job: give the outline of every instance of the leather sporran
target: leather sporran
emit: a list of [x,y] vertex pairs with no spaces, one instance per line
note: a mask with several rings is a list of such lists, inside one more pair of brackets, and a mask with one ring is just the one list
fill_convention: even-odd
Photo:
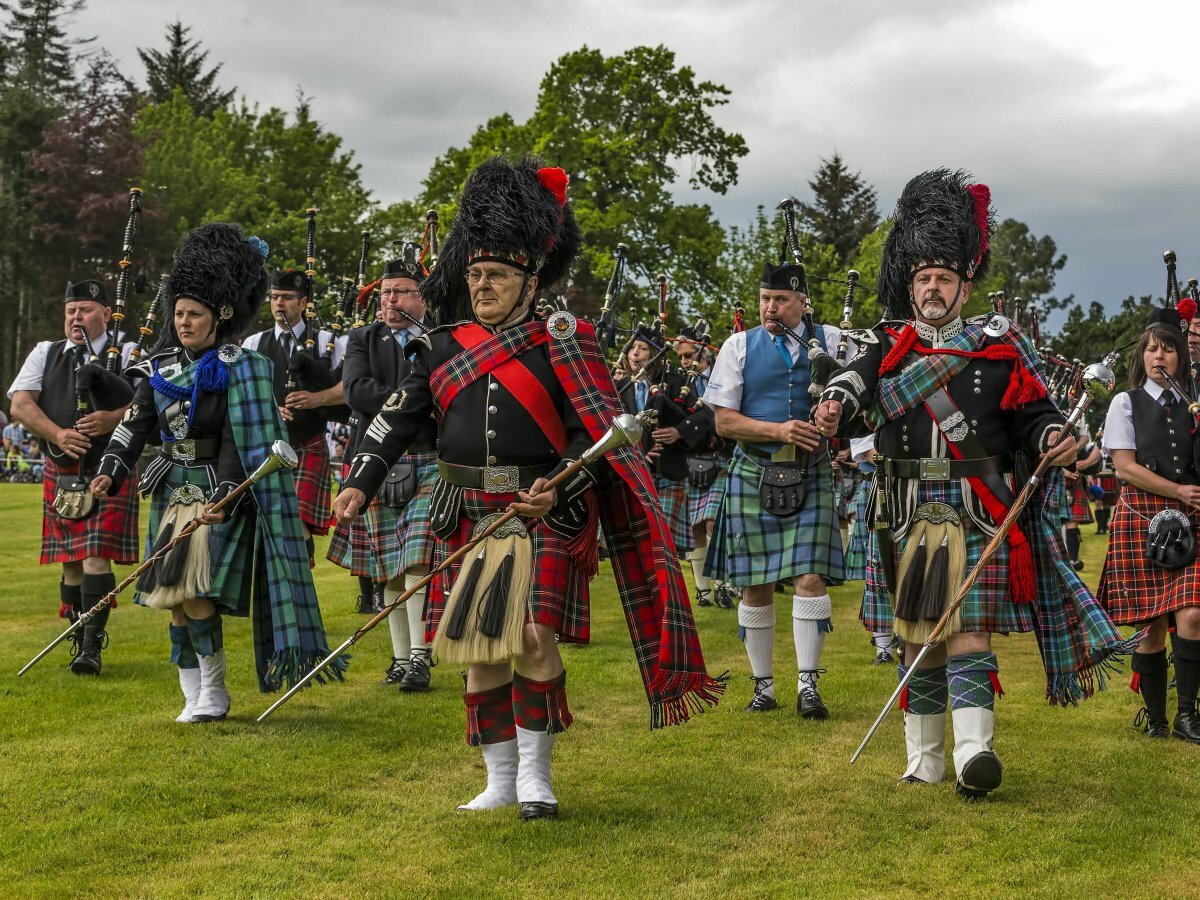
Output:
[[77,474],[64,474],[57,477],[55,495],[52,502],[53,508],[60,517],[70,520],[80,520],[89,516],[97,510],[96,499],[89,489],[89,483]]
[[416,464],[402,460],[391,467],[381,488],[379,498],[380,504],[393,509],[401,509],[416,495],[418,484],[418,476]]
[[763,467],[759,488],[760,501],[764,511],[777,516],[784,517],[794,514],[803,506],[807,490],[808,471],[797,465],[767,465]]
[[695,488],[706,489],[714,485],[720,470],[720,460],[716,457],[687,457],[688,483]]
[[1190,519],[1183,513],[1175,509],[1165,509],[1151,519],[1144,545],[1144,554],[1149,562],[1156,567],[1169,571],[1173,571],[1184,568],[1193,562],[1196,556],[1196,545],[1194,533]]

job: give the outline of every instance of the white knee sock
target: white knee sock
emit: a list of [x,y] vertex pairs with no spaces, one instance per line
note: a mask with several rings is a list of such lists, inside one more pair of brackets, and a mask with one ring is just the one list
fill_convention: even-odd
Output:
[[[423,588],[412,595],[406,602],[408,625],[412,656],[419,653],[428,654],[428,646],[425,639],[425,625],[424,608],[426,600],[427,588]],[[405,590],[410,589],[422,580],[423,576],[408,573],[405,577]]]
[[893,642],[893,634],[889,631],[887,632],[872,632],[874,646],[881,651],[890,649]]
[[[393,648],[393,657],[402,661],[407,661],[410,657],[411,647],[409,623],[406,608],[402,606],[389,615],[387,619]],[[390,605],[399,597],[402,591],[392,586],[393,582],[389,582],[384,591],[384,599],[385,605]]]
[[[738,605],[738,614],[739,626],[743,629],[745,646],[753,675],[759,679],[773,677],[773,652],[775,632],[775,612],[773,603],[760,607],[748,606],[743,602]],[[762,692],[774,698],[774,683],[764,686]]]
[[832,609],[830,596],[826,594],[818,597],[793,596],[793,632],[797,661],[797,668],[801,672],[818,670],[826,632],[830,628],[829,621]]
[[711,590],[711,581],[703,572],[704,565],[707,549],[707,545],[694,548],[687,556],[691,564],[695,585],[698,591],[707,591]]

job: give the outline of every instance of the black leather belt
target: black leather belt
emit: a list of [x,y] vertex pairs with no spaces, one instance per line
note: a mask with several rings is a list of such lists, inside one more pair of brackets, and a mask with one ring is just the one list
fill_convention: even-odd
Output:
[[556,466],[552,464],[525,466],[496,466],[474,467],[450,464],[440,459],[438,463],[439,474],[442,479],[451,484],[470,489],[482,490],[488,493],[513,493],[519,490],[526,490],[539,478],[546,477]]
[[[805,451],[798,447],[795,448],[797,458],[793,461],[773,461],[773,453],[760,449],[754,445],[748,444],[742,441],[738,441],[737,446],[743,454],[757,461],[773,465],[794,465],[798,466],[802,464]],[[810,460],[810,464],[819,461],[827,456],[827,450],[822,447]]]
[[885,459],[883,465],[884,473],[890,477],[903,478],[912,478],[928,481],[945,481],[961,478],[979,477],[1012,472],[1012,458],[1004,454],[976,459],[955,460],[944,458],[898,459]]
[[162,447],[161,455],[173,462],[190,464],[196,461],[216,458],[220,449],[220,439],[215,437],[187,439],[165,442]]

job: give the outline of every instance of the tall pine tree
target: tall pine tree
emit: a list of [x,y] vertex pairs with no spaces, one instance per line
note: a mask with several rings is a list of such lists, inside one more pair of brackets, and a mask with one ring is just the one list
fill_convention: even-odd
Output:
[[216,110],[226,108],[234,98],[234,90],[222,91],[216,86],[216,79],[223,65],[220,63],[205,72],[208,50],[201,51],[199,42],[188,38],[190,29],[177,20],[166,27],[167,48],[165,52],[153,49],[138,48],[138,53],[146,69],[147,93],[151,103],[161,103],[170,101],[176,88],[181,89],[197,115],[205,118],[210,117]]
[[860,172],[850,172],[839,153],[835,151],[829,159],[822,159],[814,178],[808,182],[814,196],[813,203],[799,203],[803,218],[802,227],[811,232],[821,243],[830,245],[835,249],[839,264],[845,266],[856,252],[862,240],[879,225],[876,190],[863,179]]

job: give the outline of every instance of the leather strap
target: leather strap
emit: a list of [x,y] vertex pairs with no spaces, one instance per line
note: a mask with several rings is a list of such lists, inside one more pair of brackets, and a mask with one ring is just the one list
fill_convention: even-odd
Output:
[[997,455],[978,459],[886,459],[883,465],[886,476],[900,478],[915,478],[932,481],[976,477],[1007,473],[1013,470],[1012,459],[1006,455]]
[[[977,436],[971,430],[964,415],[958,408],[946,390],[942,388],[930,395],[925,402],[925,406],[941,431],[945,439],[961,462],[989,458],[986,449]],[[997,499],[1008,509],[1014,501],[1014,495],[999,473],[992,472],[977,476],[967,475],[963,477],[977,477]]]
[[[439,475],[446,482],[464,488],[496,492],[512,492],[529,489],[538,478],[545,477],[555,468],[555,464],[549,464],[526,466],[503,466],[473,467],[451,464],[439,459],[438,463]],[[505,491],[497,491],[496,488],[502,484],[492,476],[503,478]]]

